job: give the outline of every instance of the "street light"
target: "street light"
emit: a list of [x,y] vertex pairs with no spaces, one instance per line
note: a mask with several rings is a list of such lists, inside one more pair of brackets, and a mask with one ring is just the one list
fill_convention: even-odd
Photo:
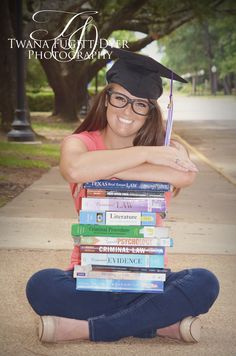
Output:
[[216,73],[217,69],[215,65],[214,64],[211,68],[211,71],[214,73]]
[[217,89],[217,77],[216,75],[217,69],[215,65],[214,65],[211,67],[212,77],[211,85],[212,89],[212,94],[216,95]]
[[[24,66],[24,47],[20,47],[16,49],[16,68],[17,86],[16,90],[17,100],[17,104],[15,112],[14,120],[12,124],[12,129],[7,135],[9,141],[17,141],[21,142],[28,141],[35,141],[35,136],[27,119],[25,107],[25,80],[24,71],[25,73]],[[16,38],[18,42],[23,39],[22,16],[22,0],[16,0],[16,11],[17,15],[16,26]]]

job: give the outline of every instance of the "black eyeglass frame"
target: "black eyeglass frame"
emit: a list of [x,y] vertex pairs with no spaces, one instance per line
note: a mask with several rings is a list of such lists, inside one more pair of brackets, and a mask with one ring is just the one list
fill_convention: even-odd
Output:
[[[148,116],[148,115],[150,112],[155,106],[155,105],[149,102],[145,101],[141,99],[131,99],[126,95],[122,93],[114,91],[110,89],[108,91],[107,89],[108,99],[109,103],[114,107],[119,108],[123,108],[127,106],[129,104],[131,104],[132,109],[135,114],[142,116]],[[125,97],[127,100],[127,102],[122,106],[117,106],[113,104],[112,104],[110,99],[112,94],[118,94]],[[147,114],[142,114],[135,111],[134,108],[133,104],[136,102],[141,102],[139,101],[147,103],[149,107]]]

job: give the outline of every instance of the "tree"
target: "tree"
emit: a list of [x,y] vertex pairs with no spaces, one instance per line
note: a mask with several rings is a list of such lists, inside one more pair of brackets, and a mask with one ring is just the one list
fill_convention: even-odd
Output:
[[203,18],[195,19],[175,31],[167,38],[161,41],[162,44],[165,48],[165,57],[163,60],[166,65],[174,68],[182,73],[190,73],[194,83],[198,74],[199,70],[204,70],[205,76],[210,82],[211,92],[215,95],[217,88],[217,76],[219,84],[222,80],[225,94],[230,94],[235,83],[232,82],[235,77],[236,49],[236,31],[235,12],[231,11],[230,13],[226,12],[224,14],[216,12],[210,19]]
[[34,58],[32,58],[32,59],[28,61],[27,72],[27,81],[26,85],[27,91],[39,92],[42,87],[46,87],[48,85],[47,80],[45,73],[42,68],[38,60]]
[[2,117],[1,126],[4,131],[8,130],[13,119],[15,106],[16,102],[16,83],[15,56],[13,51],[9,50],[9,45],[6,39],[14,36],[14,29],[12,24],[15,23],[15,18],[13,14],[15,14],[14,3],[10,3],[6,0],[2,0],[0,3],[0,7],[1,21],[0,20],[1,28],[0,34],[1,42],[0,71],[0,77],[1,81],[0,90],[0,109]]
[[[70,12],[76,12],[94,9],[98,11],[98,15],[94,16],[99,33],[100,38],[109,38],[114,31],[122,30],[143,32],[146,36],[142,39],[130,43],[129,47],[131,51],[138,51],[153,41],[162,38],[200,14],[204,12],[205,16],[221,10],[220,9],[225,0],[209,0],[207,3],[203,0],[196,1],[192,0],[179,1],[173,0],[123,0],[119,1],[111,0],[85,0],[73,1],[57,0],[53,2],[48,0],[40,1],[27,1],[27,14],[29,20],[29,15],[40,9],[55,9]],[[84,103],[88,95],[87,90],[87,85],[101,68],[105,66],[108,60],[103,58],[95,60],[89,60],[82,62],[76,62],[60,63],[52,59],[39,58],[48,80],[49,84],[52,88],[55,94],[54,115],[60,116],[64,121],[74,121],[78,119],[78,113],[80,108]],[[47,29],[48,33],[43,33],[41,39],[46,40],[53,38],[58,34],[58,28],[62,27],[68,17],[65,13],[57,13],[47,18]],[[30,32],[40,26],[30,20],[26,26],[25,36],[28,38]],[[82,19],[78,19],[78,21],[71,26],[71,31],[75,31],[81,24]],[[94,30],[92,29],[87,34],[87,39],[94,39]],[[58,50],[62,49],[58,44]]]

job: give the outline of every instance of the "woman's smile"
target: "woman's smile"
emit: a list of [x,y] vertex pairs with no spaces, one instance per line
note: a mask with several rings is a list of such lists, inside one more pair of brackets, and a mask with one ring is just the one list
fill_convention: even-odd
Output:
[[134,120],[133,120],[126,118],[122,117],[118,117],[118,121],[124,124],[125,124],[129,125],[133,123]]

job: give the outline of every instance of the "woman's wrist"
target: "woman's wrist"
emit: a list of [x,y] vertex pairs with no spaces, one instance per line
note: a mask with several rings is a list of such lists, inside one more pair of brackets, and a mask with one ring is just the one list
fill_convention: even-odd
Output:
[[148,162],[148,158],[149,152],[148,148],[151,148],[148,146],[136,146],[132,147],[132,148],[134,152],[136,158],[137,156],[138,160],[137,165],[142,165],[140,164],[146,163]]
[[158,164],[162,164],[161,159],[159,163],[158,160],[158,158],[161,152],[162,147],[160,146],[145,146],[145,151],[146,159],[145,163],[154,164],[154,165]]

